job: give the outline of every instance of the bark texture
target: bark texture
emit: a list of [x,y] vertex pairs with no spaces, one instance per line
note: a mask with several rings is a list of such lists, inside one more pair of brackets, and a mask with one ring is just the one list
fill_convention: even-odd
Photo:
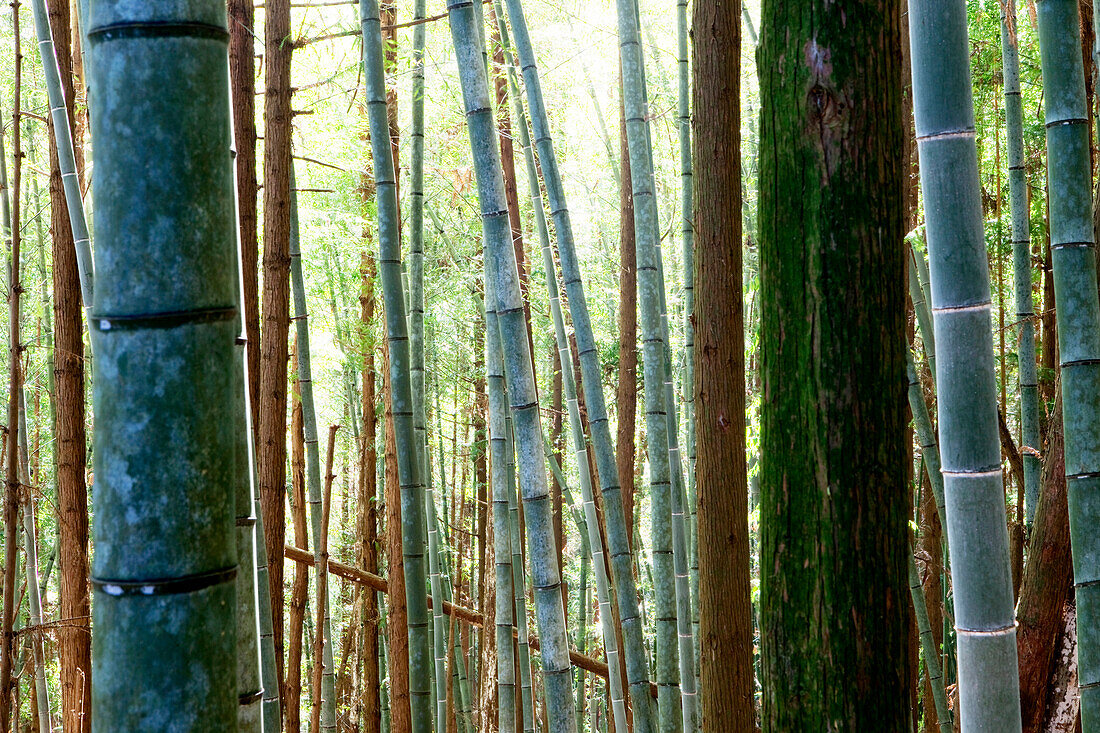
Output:
[[763,7],[760,59],[762,99],[760,229],[763,400],[761,480],[761,618],[764,730],[906,730],[911,725],[908,653],[911,612],[907,584],[909,494],[906,479],[904,352],[905,330],[903,177],[906,173],[901,98],[900,12],[897,0],[870,0],[843,7],[816,0],[798,5],[766,0]]
[[[230,70],[236,158],[235,156],[238,205],[238,218],[243,278],[243,318],[247,341],[246,350],[249,403],[254,410],[259,403],[260,373],[260,347],[258,281],[258,235],[256,157],[254,29],[254,0],[228,0],[230,39]],[[257,439],[258,422],[253,420],[254,443]]]
[[[87,458],[85,424],[84,342],[81,313],[82,305],[77,262],[52,130],[50,125],[50,185],[55,333],[54,377],[55,381],[56,443],[61,618],[65,620],[58,630],[61,667],[62,723],[65,731],[84,733],[91,730],[91,678],[89,575],[88,548],[89,539],[88,498],[85,476]],[[67,0],[49,3],[49,19],[54,32],[54,46],[71,126],[74,122],[72,60],[69,41],[70,11]]]
[[1040,498],[1033,524],[1028,557],[1024,569],[1017,612],[1018,629],[1017,644],[1019,659],[1021,710],[1024,730],[1039,730],[1051,691],[1049,686],[1062,619],[1063,608],[1072,595],[1072,572],[1060,398],[1051,412],[1043,463]]
[[283,687],[283,563],[277,560],[282,557],[285,534],[285,516],[287,373],[290,286],[289,277],[291,126],[291,100],[290,73],[292,46],[290,42],[290,0],[269,0],[265,7],[266,82],[265,99],[263,310],[264,335],[261,351],[257,462],[261,508],[265,530],[265,543],[270,561],[269,576],[272,602],[274,642],[280,691]]
[[754,728],[752,619],[748,525],[748,493],[745,450],[745,381],[740,203],[741,199],[739,74],[740,66],[740,2],[724,3],[719,0],[696,0],[694,7],[694,109],[707,111],[693,118],[694,147],[695,313],[690,315],[695,326],[696,483],[698,487],[700,686],[703,729],[750,731]]

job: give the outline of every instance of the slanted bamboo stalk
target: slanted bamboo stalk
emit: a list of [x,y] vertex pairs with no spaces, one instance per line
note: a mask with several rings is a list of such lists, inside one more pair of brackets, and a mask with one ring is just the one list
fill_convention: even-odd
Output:
[[426,585],[423,485],[414,430],[408,328],[401,276],[396,179],[389,141],[380,19],[377,0],[361,0],[360,17],[363,39],[363,65],[378,206],[379,246],[379,267],[385,305],[386,329],[390,353],[390,384],[402,500],[402,542],[409,635],[409,675],[413,733],[429,732],[432,724],[432,707],[430,693],[432,661],[430,649]]
[[[597,519],[587,449],[581,424],[579,404],[573,370],[563,366],[562,379],[583,503],[583,513],[575,517],[584,548],[583,557],[591,556],[596,574],[597,596],[601,610],[601,629],[605,652],[610,670],[609,689],[617,730],[626,730],[625,702],[619,672],[619,650],[613,627],[603,547]],[[500,35],[508,68],[509,87],[518,138],[524,153],[536,230],[540,244],[557,350],[561,365],[568,365],[572,363],[560,302],[560,294],[532,146],[522,99],[519,95],[519,87],[500,0],[494,2]],[[565,493],[569,489],[563,475],[557,480]],[[546,455],[552,469],[556,468],[548,445]]]
[[553,733],[575,733],[577,726],[572,703],[571,670],[549,491],[543,457],[543,439],[530,350],[519,285],[519,278],[508,220],[501,165],[496,140],[487,78],[477,58],[484,53],[473,3],[468,0],[449,0],[448,7],[452,37],[455,45],[478,188],[485,242],[486,279],[493,279],[494,305],[497,310],[509,400],[513,419],[517,458],[535,597],[536,617],[543,647],[541,656],[548,728]]
[[57,154],[64,186],[65,198],[75,244],[80,281],[82,299],[86,310],[91,307],[93,293],[93,266],[90,237],[86,220],[75,158],[73,137],[53,43],[53,37],[44,0],[31,0],[35,27],[45,79]]
[[532,129],[545,182],[548,202],[556,234],[567,301],[576,337],[584,393],[607,527],[607,540],[619,613],[623,630],[625,661],[635,729],[639,733],[649,733],[653,728],[649,690],[649,670],[643,634],[643,626],[633,572],[630,533],[626,520],[600,374],[600,365],[576,252],[570,216],[554,148],[533,50],[520,0],[508,0],[506,4],[514,35],[518,57],[523,70]]
[[29,460],[28,435],[26,417],[25,391],[20,394],[19,431],[19,458],[24,490],[22,499],[23,505],[26,563],[26,592],[28,599],[28,618],[32,632],[30,643],[34,660],[34,680],[35,704],[39,730],[44,732],[53,730],[46,674],[46,664],[42,636],[36,629],[42,622],[42,613],[39,574],[37,535],[35,525],[35,503],[31,484],[32,476]]

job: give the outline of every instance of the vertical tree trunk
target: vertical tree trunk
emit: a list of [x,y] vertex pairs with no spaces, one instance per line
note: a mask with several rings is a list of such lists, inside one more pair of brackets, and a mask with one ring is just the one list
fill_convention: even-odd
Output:
[[388,567],[387,622],[389,692],[391,715],[391,731],[411,731],[411,718],[409,684],[409,644],[403,559],[401,495],[397,461],[390,382],[391,378],[388,343],[382,339],[382,388],[384,408],[384,481]]
[[[377,534],[377,478],[376,465],[377,455],[375,389],[375,354],[372,337],[375,305],[373,261],[365,251],[361,267],[362,287],[360,299],[362,328],[369,336],[363,341],[368,345],[363,356],[363,372],[361,448],[359,470],[359,492],[357,516],[357,551],[359,566],[369,572],[378,573]],[[360,647],[363,733],[380,733],[380,673],[378,662],[379,609],[376,592],[363,590],[362,613],[363,641]],[[369,177],[364,174],[363,188],[367,188]]]
[[1060,400],[1056,400],[1049,422],[1043,464],[1041,489],[1032,528],[1030,549],[1024,569],[1017,609],[1020,692],[1023,729],[1030,731],[1040,729],[1046,707],[1063,609],[1072,588],[1071,560],[1061,408]]
[[[91,731],[91,690],[90,603],[88,589],[88,496],[85,481],[86,462],[84,352],[81,292],[77,260],[51,123],[50,184],[54,307],[54,366],[56,426],[56,474],[58,498],[60,617],[71,621],[58,628],[63,729],[75,733]],[[70,26],[69,2],[50,2],[50,26],[60,30],[53,41],[71,126],[73,122],[73,101],[72,61],[67,30]]]
[[908,652],[911,623],[908,595],[907,490],[903,367],[905,338],[903,158],[899,8],[896,0],[872,0],[842,9],[826,2],[797,7],[769,0],[764,3],[759,59],[762,71],[760,246],[764,394],[761,473],[761,628],[764,678],[763,727],[765,731],[844,729],[906,730],[909,726]]
[[620,95],[619,115],[620,123],[620,247],[618,331],[619,341],[619,371],[616,391],[617,423],[616,445],[618,478],[623,494],[623,507],[629,542],[633,548],[634,487],[635,437],[637,398],[637,280],[634,219],[631,174],[624,113]]
[[290,76],[292,45],[290,41],[290,0],[271,0],[265,8],[266,83],[264,121],[264,178],[263,337],[261,351],[257,462],[263,523],[266,529],[265,542],[270,560],[269,573],[272,603],[274,642],[280,691],[283,687],[283,549],[285,534],[285,486],[287,375],[287,341],[289,329],[291,106]]
[[[295,563],[286,635],[287,653],[284,706],[287,733],[301,733],[301,709],[303,630],[309,588],[308,566],[301,563]],[[290,430],[291,452],[291,482],[292,486],[291,507],[295,547],[304,550],[309,548],[308,521],[306,517],[305,466],[305,452],[302,407],[297,388],[292,401]],[[293,368],[297,374],[297,344],[295,344],[291,360]]]
[[748,491],[745,459],[745,382],[741,247],[740,86],[740,4],[715,0],[695,0],[693,20],[694,94],[694,155],[695,333],[696,484],[698,488],[700,665],[701,723],[704,730],[750,731],[754,729],[752,612],[749,582]]
[[[255,98],[255,75],[254,0],[229,0],[228,9],[230,32],[230,68],[232,91],[239,230],[244,287],[243,298],[243,316],[247,341],[246,351],[249,380],[248,388],[249,404],[259,406],[260,372],[260,346],[257,262],[258,257]],[[253,440],[258,443],[258,421],[253,421]]]

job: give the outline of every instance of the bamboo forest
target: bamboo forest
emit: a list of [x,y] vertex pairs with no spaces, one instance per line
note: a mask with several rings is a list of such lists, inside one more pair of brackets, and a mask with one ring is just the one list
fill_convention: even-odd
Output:
[[0,329],[0,469],[0,733],[953,733],[1100,733],[1100,10],[1087,0],[8,0],[0,10],[0,247],[8,326]]

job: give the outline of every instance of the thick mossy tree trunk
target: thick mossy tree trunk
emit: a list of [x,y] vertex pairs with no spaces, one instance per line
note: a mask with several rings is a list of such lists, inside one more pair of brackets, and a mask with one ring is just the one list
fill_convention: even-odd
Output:
[[760,241],[763,384],[761,483],[761,617],[764,731],[909,729],[908,649],[911,620],[908,599],[908,504],[904,360],[903,135],[899,10],[897,0],[871,0],[844,7],[818,1],[797,5],[765,0],[759,56],[762,75]]
[[94,92],[91,98],[96,159],[94,197],[101,242],[95,254],[102,285],[93,304],[92,332],[98,377],[93,392],[96,458],[93,673],[97,679],[91,700],[97,728],[104,730],[227,731],[237,727],[235,486],[237,473],[235,342],[238,335],[236,243],[228,79],[226,8],[220,0],[196,0],[174,3],[97,2],[87,25]]
[[968,51],[966,4],[955,0],[913,0],[909,10],[915,120],[925,204],[931,279],[928,294],[933,313],[937,356],[938,421],[958,647],[959,716],[963,730],[1019,731],[1020,724],[1013,601],[1001,464],[993,354],[989,271],[983,232]]
[[696,485],[698,489],[698,583],[700,666],[700,723],[704,730],[750,731],[754,728],[753,625],[750,588],[745,426],[745,388],[740,201],[741,195],[739,75],[740,65],[740,3],[724,3],[717,0],[695,0],[693,21],[694,109],[707,111],[694,117],[694,230],[696,278],[695,330]]

